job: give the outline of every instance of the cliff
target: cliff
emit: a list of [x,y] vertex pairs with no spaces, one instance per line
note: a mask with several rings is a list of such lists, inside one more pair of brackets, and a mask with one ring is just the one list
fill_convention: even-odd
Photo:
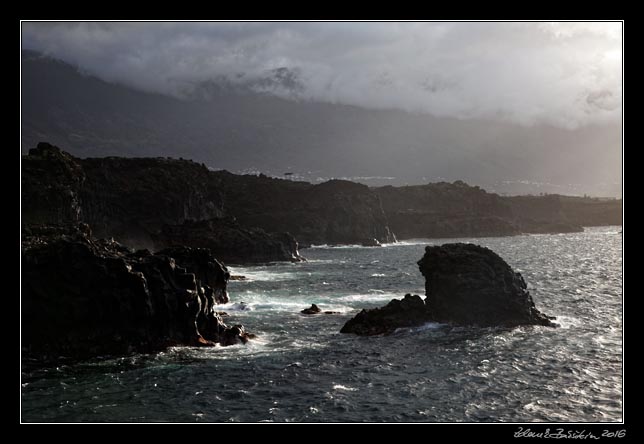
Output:
[[569,223],[584,226],[622,225],[622,199],[608,199],[555,195],[547,195],[545,196],[520,196],[504,197],[510,204],[516,214],[521,214],[528,218],[542,222],[549,220],[560,221],[565,221]]
[[621,224],[621,200],[606,200],[553,195],[504,197],[458,181],[415,186],[370,188],[350,181],[336,180],[315,184],[273,178],[262,175],[237,175],[224,171],[211,171],[203,165],[191,161],[163,158],[121,158],[117,157],[78,159],[46,143],[41,143],[22,159],[23,222],[34,224],[87,222],[99,237],[112,237],[128,246],[156,250],[177,245],[208,248],[226,263],[240,263],[300,260],[298,245],[325,244],[350,244],[377,245],[397,239],[502,236],[524,233],[552,233],[582,231],[582,226]]
[[488,192],[476,186],[472,187],[461,181],[450,183],[445,182],[415,186],[374,188],[375,192],[379,195],[391,229],[399,239],[499,236],[512,235],[524,233],[553,233],[582,231],[584,226],[617,225],[622,223],[621,200],[572,197],[556,195],[507,197]]
[[443,182],[425,185],[398,187],[388,186],[374,189],[380,197],[391,228],[399,239],[418,238],[433,238],[499,236],[520,234],[521,230],[513,220],[511,208],[499,195],[488,193],[478,187],[471,187],[460,181],[451,184]]
[[156,250],[178,245],[211,248],[220,260],[230,263],[285,261],[300,260],[296,239],[276,227],[275,233],[268,233],[261,229],[240,225],[224,210],[224,200],[218,178],[204,166],[190,161],[161,158],[122,158],[78,159],[46,143],[41,143],[22,158],[22,223],[30,225],[86,222],[98,237],[113,238],[129,247]]
[[364,185],[348,181],[334,180],[315,185],[304,182],[295,182],[261,176],[239,176],[224,172],[216,172],[220,187],[225,194],[226,208],[243,225],[260,227],[268,231],[276,231],[278,227],[290,233],[303,245],[320,244],[352,244],[375,245],[386,242],[394,242],[394,237],[389,228],[386,215],[383,211],[379,196]]
[[46,143],[41,143],[23,158],[22,172],[23,204],[23,221],[30,224],[87,222],[98,237],[112,237],[129,246],[154,250],[173,245],[207,247],[225,262],[234,263],[300,260],[297,241],[307,244],[353,244],[376,245],[394,240],[378,196],[366,186],[352,182],[335,180],[317,185],[258,176],[241,176],[222,171],[215,172],[193,161],[162,158],[125,158],[115,157],[78,159]]

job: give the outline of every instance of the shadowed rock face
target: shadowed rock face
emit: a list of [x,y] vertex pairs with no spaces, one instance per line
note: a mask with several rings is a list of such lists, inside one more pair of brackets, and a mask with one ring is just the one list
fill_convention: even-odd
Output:
[[431,321],[431,313],[423,300],[420,296],[408,294],[401,300],[393,299],[386,306],[368,310],[364,309],[344,325],[340,332],[343,333],[354,333],[360,335],[374,335],[386,333],[391,333],[398,328],[416,326]]
[[389,229],[387,220],[378,195],[365,185],[343,180],[332,180],[319,184],[313,185],[309,183],[284,180],[262,176],[240,176],[225,172],[217,172],[213,175],[219,178],[219,186],[224,191],[227,209],[242,225],[260,227],[268,231],[286,231],[293,235],[301,245],[322,244],[361,244],[367,246],[377,246],[381,243],[395,242],[395,237]]
[[460,180],[453,183],[442,182],[423,185],[396,187],[388,186],[373,189],[380,197],[391,228],[399,239],[426,237],[437,238],[499,236],[517,235],[523,233],[545,233],[578,232],[583,231],[582,225],[621,223],[621,205],[619,201],[596,202],[590,199],[567,197],[555,195],[506,197],[487,192],[477,186],[470,186]]
[[22,279],[22,345],[26,356],[55,360],[62,356],[80,359],[105,354],[121,354],[136,351],[151,351],[175,344],[200,345],[228,345],[247,341],[248,337],[242,326],[227,327],[215,311],[216,304],[228,301],[226,287],[229,271],[205,249],[183,247],[152,254],[146,250],[133,251],[113,241],[92,238],[88,226],[83,224],[79,227],[62,226],[26,227],[23,234]]
[[244,228],[231,219],[222,218],[203,221],[187,221],[180,225],[165,225],[159,233],[153,234],[152,238],[156,246],[170,246],[183,245],[193,247],[206,247],[217,257],[228,264],[261,263],[276,261],[287,261],[296,262],[304,260],[299,254],[297,241],[289,233],[275,232],[267,232],[260,228]]
[[38,147],[30,150],[29,155],[23,158],[22,172],[21,176],[22,217],[23,222],[29,224],[47,223],[52,224],[75,223],[82,220],[80,192],[85,182],[86,177],[82,167],[72,156],[48,144],[40,143]]
[[514,272],[506,262],[490,249],[471,244],[456,243],[439,246],[428,246],[422,259],[418,262],[419,268],[426,280],[426,304],[430,308],[434,321],[464,325],[499,326],[538,325],[552,325],[549,318],[537,310],[521,274]]
[[498,326],[511,327],[522,325],[533,325],[554,326],[550,318],[537,310],[525,282],[520,274],[513,271],[509,265],[494,252],[486,248],[470,244],[456,243],[439,246],[427,246],[424,257],[418,262],[421,273],[426,277],[426,297],[424,301],[420,296],[407,294],[403,300],[394,299],[384,307],[368,310],[364,310],[344,325],[341,332],[362,335],[370,335],[393,332],[397,328],[421,325],[428,322],[437,322],[458,325]]
[[190,161],[162,158],[122,158],[78,159],[47,143],[39,143],[37,148],[30,150],[29,155],[22,158],[22,221],[27,224],[60,224],[86,222],[98,237],[113,238],[130,247],[157,250],[176,245],[210,248],[221,261],[240,263],[301,260],[296,240],[281,228],[270,234],[261,229],[239,225],[225,209],[222,187],[218,177],[204,166]]
[[131,247],[157,250],[176,245],[210,248],[219,259],[229,263],[248,263],[301,260],[296,239],[306,244],[360,244],[373,246],[396,240],[389,228],[378,196],[364,185],[336,180],[317,185],[270,178],[263,176],[239,176],[224,171],[214,172],[192,161],[163,158],[123,158],[115,157],[78,159],[47,143],[40,143],[22,159],[23,220],[30,224],[88,223],[98,237],[111,237]]

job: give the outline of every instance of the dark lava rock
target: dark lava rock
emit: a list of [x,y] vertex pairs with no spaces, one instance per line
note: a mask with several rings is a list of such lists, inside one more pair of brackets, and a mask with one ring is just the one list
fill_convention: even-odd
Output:
[[40,142],[37,147],[30,150],[29,155],[23,157],[22,172],[21,176],[22,222],[30,224],[53,224],[76,223],[80,221],[82,216],[80,192],[86,180],[86,176],[82,167],[74,157],[47,143]]
[[219,176],[203,165],[191,161],[163,158],[121,158],[117,157],[78,159],[54,146],[43,142],[22,158],[21,180],[22,190],[22,221],[31,225],[51,225],[87,223],[98,238],[114,238],[125,245],[154,251],[175,245],[208,248],[221,260],[232,263],[242,263],[301,260],[295,239],[281,228],[269,232],[247,225],[241,226],[229,211],[225,196],[227,191]]
[[334,180],[314,185],[309,183],[271,178],[263,175],[255,176],[240,176],[225,172],[213,172],[220,180],[220,186],[226,198],[226,208],[242,225],[260,227],[270,232],[285,231],[294,236],[303,248],[310,245],[326,244],[330,245],[353,244],[376,246],[380,243],[395,242],[395,237],[389,229],[387,220],[378,195],[365,185],[343,180]]
[[420,185],[399,187],[387,186],[373,189],[379,196],[390,227],[399,239],[501,236],[515,235],[523,233],[556,233],[583,232],[582,226],[607,225],[620,225],[622,221],[622,200],[552,195],[530,196],[501,196],[486,191],[477,186],[470,186],[460,180],[452,183],[443,182]]
[[366,239],[361,242],[361,246],[370,247],[379,247],[383,245],[377,240],[378,239],[372,238],[370,239]]
[[312,304],[309,308],[301,310],[301,313],[304,314],[310,315],[311,314],[318,314],[322,311],[321,310],[316,304]]
[[302,314],[310,315],[323,313],[326,314],[337,314],[340,312],[332,311],[325,311],[323,312],[316,304],[312,304],[309,308],[302,310],[301,311]]
[[278,232],[269,233],[259,228],[245,228],[240,226],[234,220],[222,218],[202,221],[187,221],[180,225],[165,225],[160,232],[152,236],[155,246],[164,246],[183,245],[193,247],[206,247],[216,256],[228,264],[263,263],[278,261],[285,261],[296,262],[306,260],[299,255],[297,241],[290,234]]
[[456,243],[439,246],[428,246],[424,256],[418,263],[421,272],[426,278],[426,299],[408,294],[401,300],[394,299],[384,307],[362,311],[343,326],[341,333],[355,333],[361,335],[372,335],[392,332],[397,328],[421,325],[428,322],[437,322],[458,325],[498,326],[511,327],[522,325],[534,325],[553,326],[552,319],[537,310],[520,273],[514,272],[508,264],[494,252],[486,248],[471,244]]
[[202,291],[210,297],[211,295],[215,304],[222,304],[231,302],[226,289],[230,274],[225,266],[221,262],[214,258],[210,250],[203,248],[193,248],[182,246],[168,248],[156,253],[158,255],[165,255],[174,258],[175,262],[186,268],[191,273],[186,276],[195,275],[189,279],[188,286],[194,285],[199,287],[196,291]]
[[248,335],[241,326],[227,327],[215,310],[217,304],[228,300],[226,285],[229,275],[228,270],[205,249],[182,247],[153,254],[146,250],[133,251],[112,240],[92,239],[87,224],[76,227],[37,226],[25,228],[23,232],[22,277],[22,343],[24,355],[54,362],[62,356],[77,359],[107,354],[115,355],[138,351],[154,351],[173,344],[196,345],[228,345],[247,342]]
[[402,300],[394,299],[389,302],[386,306],[368,310],[364,309],[344,325],[340,332],[343,333],[354,333],[360,335],[374,335],[386,333],[391,333],[398,328],[421,325],[432,320],[429,311],[421,297],[417,295],[406,294]]
[[442,322],[465,325],[498,326],[539,325],[552,326],[549,318],[537,310],[521,274],[514,272],[504,260],[490,249],[471,244],[455,243],[438,246],[426,246],[424,257],[418,262],[419,268],[426,280],[426,304],[431,310],[433,319]]

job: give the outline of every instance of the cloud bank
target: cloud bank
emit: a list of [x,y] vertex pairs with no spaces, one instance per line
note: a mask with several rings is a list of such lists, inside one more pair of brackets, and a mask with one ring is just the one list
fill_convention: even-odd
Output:
[[241,22],[114,23],[110,22],[23,22],[22,27],[23,48],[37,50],[79,66],[88,72],[108,81],[121,83],[143,90],[181,96],[198,84],[224,77],[233,82],[261,85],[263,80],[277,72],[288,72],[290,81],[297,81],[297,89],[271,84],[271,92],[288,97],[354,105],[377,109],[393,108],[442,116],[502,120],[528,125],[544,123],[566,128],[620,121],[622,97],[622,23],[495,23],[301,22],[297,23]]

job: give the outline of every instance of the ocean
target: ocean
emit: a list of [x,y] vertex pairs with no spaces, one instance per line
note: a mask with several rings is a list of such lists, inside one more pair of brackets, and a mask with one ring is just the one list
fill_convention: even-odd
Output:
[[[623,419],[623,279],[621,227],[596,227],[582,233],[486,238],[412,240],[373,248],[354,246],[333,247],[318,246],[300,251],[308,262],[230,268],[231,273],[248,279],[229,282],[230,303],[221,306],[227,325],[241,323],[258,337],[246,345],[210,348],[174,347],[156,354],[101,358],[73,365],[22,372],[21,415],[24,422],[615,422]],[[362,309],[381,306],[408,293],[424,295],[424,280],[415,263],[423,256],[425,246],[453,242],[470,242],[491,248],[523,275],[539,311],[557,317],[558,329],[536,326],[511,329],[459,327],[431,323],[415,328],[401,329],[388,336],[364,337],[338,333],[344,323]],[[303,315],[299,312],[313,303],[334,314]]]

